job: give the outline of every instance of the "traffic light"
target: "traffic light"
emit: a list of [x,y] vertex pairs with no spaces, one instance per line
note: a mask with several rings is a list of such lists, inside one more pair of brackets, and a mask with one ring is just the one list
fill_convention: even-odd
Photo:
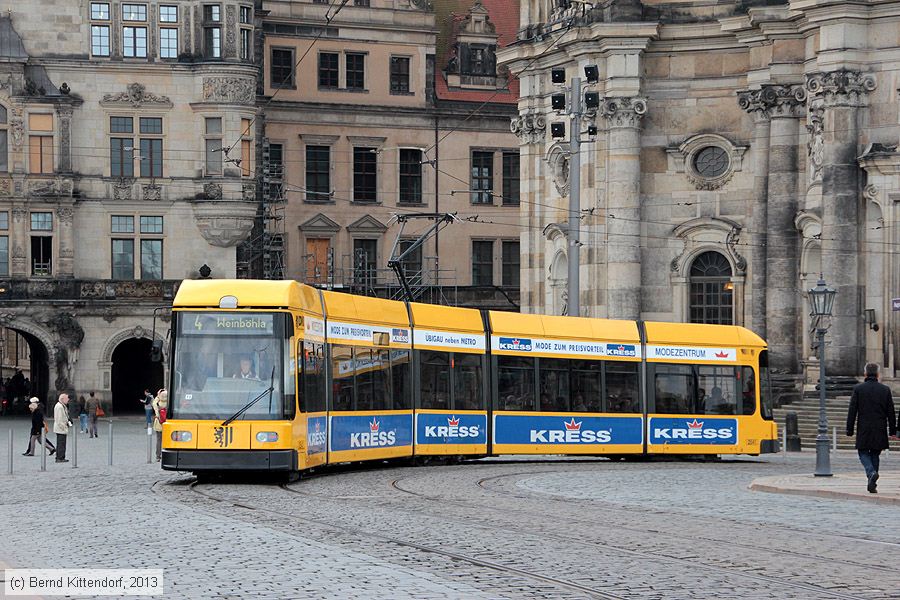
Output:
[[565,69],[551,69],[551,80],[553,84],[565,84],[566,74]]
[[587,132],[588,136],[592,137],[596,136],[598,131],[597,127],[593,125],[589,125],[587,128]]
[[584,68],[584,73],[588,84],[589,83],[597,83],[599,79],[599,73],[597,65],[586,65]]
[[561,111],[565,110],[566,104],[566,99],[565,94],[553,94],[551,97],[551,105],[553,109],[557,111]]
[[153,340],[152,342],[150,354],[150,361],[156,363],[162,362],[163,358],[163,340]]
[[558,122],[551,124],[551,138],[564,138],[566,134],[565,133],[565,123]]
[[584,98],[585,108],[590,109],[595,109],[599,107],[600,100],[599,97],[599,93],[595,92],[586,92]]

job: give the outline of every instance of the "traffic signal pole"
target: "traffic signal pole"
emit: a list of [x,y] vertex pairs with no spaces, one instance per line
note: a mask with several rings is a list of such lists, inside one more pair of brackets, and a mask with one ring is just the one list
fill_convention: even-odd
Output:
[[567,315],[572,316],[580,316],[580,214],[581,210],[580,191],[580,143],[582,108],[581,77],[573,77],[571,81],[570,96],[571,108],[569,174],[569,204],[568,237],[568,262]]

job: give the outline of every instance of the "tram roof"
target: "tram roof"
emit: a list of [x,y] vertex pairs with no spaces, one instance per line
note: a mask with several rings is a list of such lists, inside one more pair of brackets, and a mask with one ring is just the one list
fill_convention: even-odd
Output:
[[238,301],[237,308],[273,308],[280,307],[304,310],[322,316],[322,306],[317,289],[291,280],[272,281],[266,280],[247,280],[211,279],[209,280],[184,280],[180,285],[172,307],[196,307],[219,308],[221,298],[225,296],[235,296]]
[[346,321],[364,323],[375,323],[408,328],[410,326],[408,312],[403,302],[323,290],[322,295],[324,302],[326,317],[330,320]]
[[703,346],[742,347],[752,347],[765,348],[767,342],[751,330],[738,326],[701,324],[695,323],[645,322],[645,329],[648,344],[690,345]]
[[480,311],[476,309],[453,307],[420,303],[410,303],[413,325],[418,328],[425,329],[448,330],[484,334],[484,327]]
[[490,320],[493,334],[517,336],[527,335],[546,338],[607,340],[621,342],[641,343],[636,322],[593,318],[543,315],[490,311]]

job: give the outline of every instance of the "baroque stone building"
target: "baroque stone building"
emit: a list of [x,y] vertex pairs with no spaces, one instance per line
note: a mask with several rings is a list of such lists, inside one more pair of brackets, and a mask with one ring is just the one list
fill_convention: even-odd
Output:
[[568,120],[551,109],[551,68],[565,68],[569,80],[591,64],[599,68],[599,107],[584,114],[583,126],[597,126],[597,136],[581,147],[581,314],[602,317],[744,324],[768,339],[775,370],[799,376],[811,362],[807,291],[822,274],[838,292],[829,334],[828,369],[832,375],[857,376],[865,360],[882,363],[893,376],[900,353],[900,312],[892,311],[891,300],[900,296],[900,121],[897,82],[900,71],[900,2],[873,0],[849,3],[826,0],[693,2],[619,1],[592,4],[531,0],[523,4],[518,42],[499,52],[499,61],[520,77],[519,118],[512,124],[521,142],[523,245],[523,311],[562,311],[567,274],[568,141],[551,138],[550,123]]
[[364,294],[398,295],[397,277],[386,268],[390,257],[409,247],[434,221],[414,218],[402,231],[398,218],[417,213],[455,213],[457,218],[404,260],[414,295],[423,300],[517,309],[519,282],[519,142],[509,129],[510,118],[516,114],[518,83],[496,64],[496,50],[514,41],[519,11],[519,0],[355,0],[346,4],[303,0],[264,0],[262,26],[264,41],[261,110],[264,114],[269,181],[269,242],[273,241],[270,259],[283,253],[283,265],[271,264],[264,270],[315,285],[336,287]]
[[164,366],[148,362],[156,312],[156,338],[165,338],[169,306],[179,281],[210,269],[212,277],[234,277],[237,245],[248,236],[257,209],[252,174],[256,76],[254,38],[256,16],[253,1],[101,1],[27,0],[11,4],[0,17],[0,326],[22,334],[30,344],[32,393],[52,400],[59,390],[98,391],[115,411],[140,409],[136,400],[143,387],[162,387]]

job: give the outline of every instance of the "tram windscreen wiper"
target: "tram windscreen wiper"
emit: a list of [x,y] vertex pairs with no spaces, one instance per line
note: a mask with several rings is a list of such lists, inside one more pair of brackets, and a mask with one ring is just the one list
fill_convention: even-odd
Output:
[[228,425],[252,407],[258,401],[268,394],[270,401],[270,413],[271,411],[271,400],[274,389],[274,382],[275,366],[273,365],[270,381],[270,386],[249,402],[221,424],[223,427]]

